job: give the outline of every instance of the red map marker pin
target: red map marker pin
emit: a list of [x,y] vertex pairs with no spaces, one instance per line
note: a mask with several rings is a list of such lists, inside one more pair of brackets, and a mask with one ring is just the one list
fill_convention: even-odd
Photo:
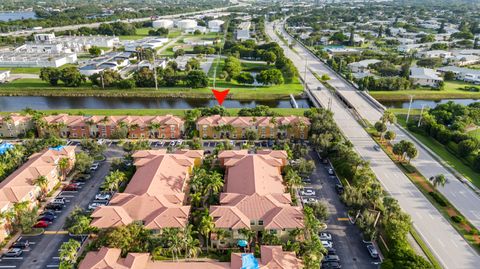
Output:
[[228,94],[229,93],[229,89],[222,91],[218,91],[214,89],[212,89],[212,91],[219,104],[219,105],[223,105],[222,104],[225,98]]

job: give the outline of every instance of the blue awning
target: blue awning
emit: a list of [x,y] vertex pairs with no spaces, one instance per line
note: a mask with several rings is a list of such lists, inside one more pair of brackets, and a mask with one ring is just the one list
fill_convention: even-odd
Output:
[[240,247],[246,247],[248,244],[249,243],[245,240],[238,240],[237,245]]
[[2,143],[4,144],[0,144],[0,154],[3,154],[8,150],[14,147],[12,144],[8,143]]
[[259,267],[259,265],[257,259],[255,258],[253,254],[249,253],[247,254],[242,254],[242,265],[241,269],[258,269]]

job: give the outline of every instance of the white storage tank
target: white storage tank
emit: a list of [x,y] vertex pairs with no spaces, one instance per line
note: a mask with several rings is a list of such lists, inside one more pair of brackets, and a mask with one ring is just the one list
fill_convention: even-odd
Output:
[[174,24],[172,20],[169,20],[163,19],[161,20],[156,20],[152,22],[152,26],[155,28],[164,28],[168,29],[173,27]]
[[177,27],[181,29],[191,29],[196,27],[197,26],[197,22],[195,20],[189,19],[186,19],[178,21]]

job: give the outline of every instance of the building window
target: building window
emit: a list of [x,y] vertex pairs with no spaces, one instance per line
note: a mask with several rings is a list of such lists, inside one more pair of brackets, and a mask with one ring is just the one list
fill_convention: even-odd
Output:
[[250,225],[255,225],[256,224],[255,220],[251,220],[250,223]]
[[277,234],[277,230],[270,230],[270,234],[275,235]]
[[263,220],[259,220],[258,223],[258,225],[263,225]]

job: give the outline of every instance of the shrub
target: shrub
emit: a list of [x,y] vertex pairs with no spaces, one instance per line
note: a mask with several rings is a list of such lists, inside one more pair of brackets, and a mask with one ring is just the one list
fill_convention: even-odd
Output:
[[429,193],[432,197],[440,206],[445,207],[448,205],[444,198],[437,193],[432,191],[433,192],[429,192]]
[[417,171],[415,167],[410,164],[406,163],[403,163],[403,161],[401,164],[405,169],[408,173],[415,173]]
[[451,216],[451,219],[456,223],[463,223],[465,221],[463,217],[458,215],[454,215],[456,216]]

